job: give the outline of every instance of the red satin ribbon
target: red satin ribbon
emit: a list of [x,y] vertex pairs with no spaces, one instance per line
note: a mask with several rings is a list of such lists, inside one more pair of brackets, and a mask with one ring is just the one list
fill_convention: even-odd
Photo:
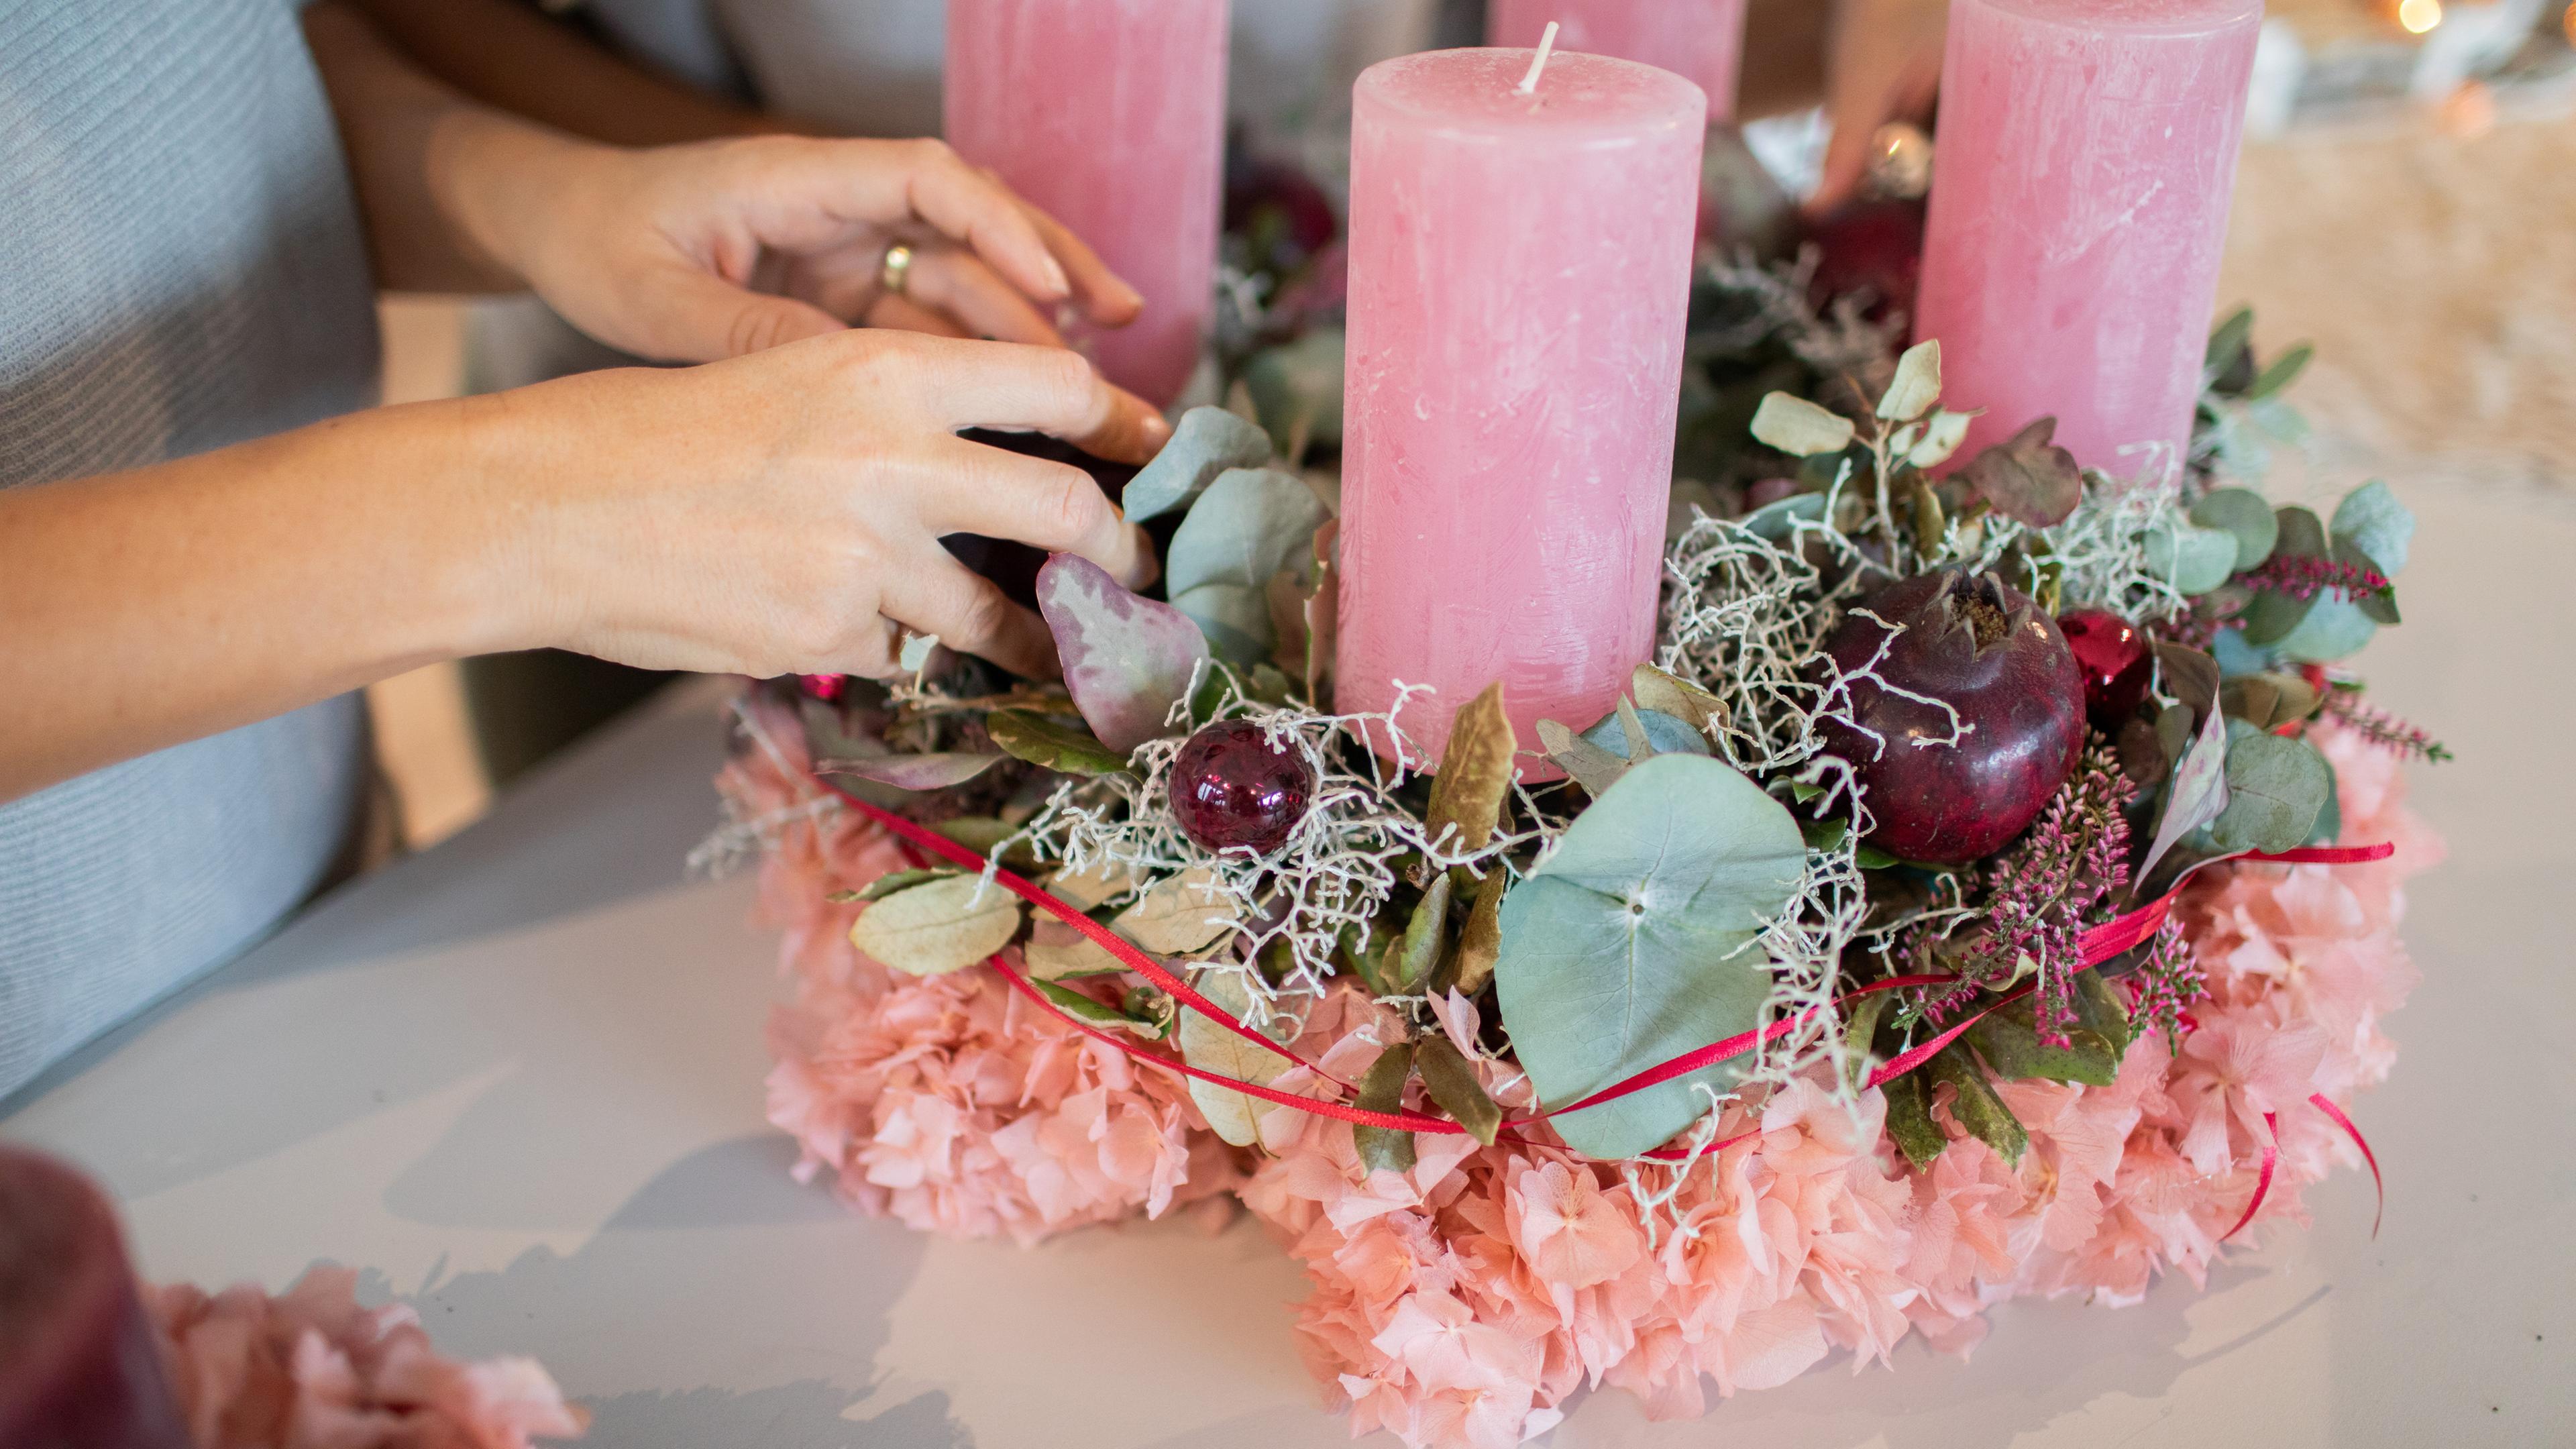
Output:
[[[2341,1128],[2361,1152],[2372,1174],[2376,1196],[2372,1237],[2376,1239],[2384,1212],[2384,1182],[2374,1154],[2365,1137],[2347,1115],[2322,1093],[2315,1093],[2308,1100]],[[2267,1195],[2274,1178],[2278,1155],[2277,1113],[2266,1113],[2264,1119],[2272,1140],[2265,1145],[2256,1188],[2242,1215],[2219,1242],[2228,1241],[2251,1222]]]
[[[1084,913],[973,850],[825,782],[849,807],[917,849],[970,871],[990,871],[996,883],[1080,932],[1137,974],[1219,1026],[1351,1094],[1358,1089],[1290,1049],[1250,1029],[1146,953]],[[1038,992],[1021,970],[997,954],[989,963],[1027,998],[1074,1029],[1145,1063],[1271,1102],[1355,1125],[1444,1134],[1464,1134],[1467,1129],[1452,1120],[1406,1109],[1384,1113],[1201,1070],[1073,1017]],[[1823,1007],[1703,1047],[1632,1075],[1568,1104],[1503,1123],[1497,1139],[1538,1147],[1509,1131],[1622,1097],[1753,1051],[1761,1045],[1793,1031]],[[2165,922],[2180,885],[2148,905],[2082,934],[2082,970],[2100,965],[2152,938]],[[2026,984],[1878,1067],[1863,1086],[1877,1086],[1913,1070],[1991,1013],[2030,994]],[[2388,859],[2392,844],[2355,847],[2317,847],[2242,857],[2267,862],[2341,864]],[[1903,976],[1873,982],[1836,998],[1836,1007],[1875,992],[1956,982],[1947,976]],[[2249,1221],[2270,1183],[2273,1153],[2267,1150],[2264,1172],[2245,1219]],[[1686,1149],[1666,1148],[1641,1155],[1654,1160],[1681,1161],[1695,1155]],[[1698,1149],[1702,1153],[1720,1150],[1760,1134],[1748,1133]]]

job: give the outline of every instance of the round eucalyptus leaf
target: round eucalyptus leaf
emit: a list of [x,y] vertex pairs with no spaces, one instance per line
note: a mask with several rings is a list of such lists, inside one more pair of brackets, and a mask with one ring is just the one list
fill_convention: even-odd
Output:
[[[1805,843],[1790,812],[1743,775],[1714,757],[1671,753],[1635,764],[1578,818],[1543,862],[1505,897],[1500,910],[1501,948],[1494,970],[1499,1005],[1520,1062],[1548,1104],[1569,1103],[1648,1067],[1758,1026],[1772,978],[1757,935],[1791,900],[1804,865]],[[1571,1147],[1612,1160],[1651,1149],[1688,1127],[1707,1107],[1694,1082],[1725,1090],[1741,1076],[1748,1060],[1742,1057],[1551,1121]]]

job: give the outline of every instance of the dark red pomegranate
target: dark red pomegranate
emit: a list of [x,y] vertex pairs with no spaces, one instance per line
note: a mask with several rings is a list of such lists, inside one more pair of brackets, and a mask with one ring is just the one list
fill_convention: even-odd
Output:
[[1866,312],[1873,317],[1913,312],[1921,267],[1926,211],[1923,201],[1883,199],[1848,203],[1811,224],[1807,238],[1819,248],[1818,265],[1810,284],[1811,296],[1819,306],[1838,296],[1866,291],[1872,300]]
[[1316,783],[1314,772],[1300,753],[1273,746],[1260,726],[1244,719],[1212,723],[1186,740],[1173,765],[1170,790],[1174,813],[1185,835],[1210,852],[1242,847],[1266,855],[1284,845],[1311,805]]
[[[1946,570],[1894,582],[1861,599],[1828,640],[1826,650],[1844,672],[1870,671],[1852,685],[1852,718],[1879,739],[1835,723],[1827,725],[1828,748],[1854,765],[1876,825],[1870,843],[1905,859],[1957,865],[1994,853],[2026,828],[2069,775],[2085,740],[2084,678],[2062,632],[2034,602],[1991,576]],[[1948,744],[1952,724],[1944,711],[1894,690],[1937,700],[1956,711],[1962,736]],[[1874,667],[1871,662],[1890,632],[1878,621],[1901,628]]]
[[2110,736],[2139,712],[2152,678],[2154,654],[2151,641],[2129,621],[2105,610],[2078,610],[2058,615],[2057,622],[2082,672],[2087,716],[2095,727]]

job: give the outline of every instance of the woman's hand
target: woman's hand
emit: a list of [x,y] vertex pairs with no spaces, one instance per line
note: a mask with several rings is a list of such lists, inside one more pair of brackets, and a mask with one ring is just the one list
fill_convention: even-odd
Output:
[[[1142,299],[1073,234],[935,140],[893,141],[766,136],[633,151],[594,146],[489,117],[457,119],[434,164],[438,188],[463,231],[583,331],[631,353],[671,361],[714,361],[863,323],[937,334],[1062,346],[1052,314],[1068,305],[1096,324],[1120,326],[1137,316]],[[910,248],[899,295],[885,288],[889,249]]]
[[677,371],[629,370],[580,376],[492,398],[512,419],[492,437],[509,461],[493,505],[517,510],[510,555],[525,562],[502,592],[515,600],[515,645],[555,645],[647,667],[751,673],[894,674],[900,632],[909,629],[1027,676],[1051,675],[1055,651],[1043,622],[943,550],[942,535],[972,532],[1080,554],[1139,586],[1153,573],[1151,549],[1083,470],[966,441],[953,434],[966,426],[1041,429],[1115,461],[1144,462],[1169,434],[1158,412],[1102,381],[1070,351],[879,330],[841,331],[725,363]]
[[1810,211],[1821,214],[1853,196],[1867,174],[1878,129],[1890,121],[1926,119],[1938,90],[1946,33],[1948,0],[1838,0],[1826,53],[1825,108],[1832,133],[1818,188],[1807,204]]

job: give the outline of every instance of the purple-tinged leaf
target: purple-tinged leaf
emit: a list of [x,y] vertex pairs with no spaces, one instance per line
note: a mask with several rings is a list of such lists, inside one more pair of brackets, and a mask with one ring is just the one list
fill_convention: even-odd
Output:
[[1123,758],[1142,743],[1169,733],[1165,720],[1173,704],[1187,696],[1200,663],[1210,658],[1208,644],[1198,625],[1179,610],[1128,591],[1102,568],[1074,554],[1056,553],[1040,571],[1037,583],[1038,603],[1057,645],[1066,685],[1076,705],[1101,742]]
[[2082,497],[2082,471],[2072,454],[2052,442],[2057,419],[2043,416],[2007,441],[1984,449],[1960,470],[1960,478],[1999,512],[2032,528],[2053,527],[2069,516]]
[[2182,760],[2168,794],[2162,819],[2152,845],[2135,878],[2139,883],[2147,880],[2161,859],[2183,838],[2217,818],[2228,807],[2230,794],[2227,776],[2227,733],[2225,717],[2214,707],[2207,712],[2203,727]]
[[929,791],[952,787],[973,779],[1008,756],[997,753],[930,753],[922,754],[893,754],[861,758],[826,760],[816,767],[818,775],[846,775],[908,791]]

